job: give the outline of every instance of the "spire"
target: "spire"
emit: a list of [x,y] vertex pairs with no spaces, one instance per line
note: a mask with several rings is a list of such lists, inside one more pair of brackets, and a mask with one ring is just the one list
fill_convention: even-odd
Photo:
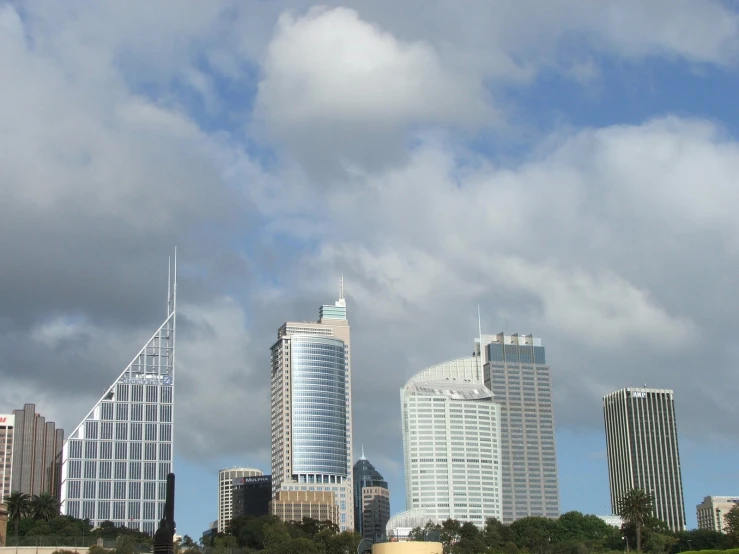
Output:
[[335,306],[338,307],[346,307],[346,302],[344,296],[344,279],[343,274],[342,272],[340,279],[339,299],[336,301]]
[[361,455],[360,460],[366,460],[365,454],[364,451],[364,447],[362,444],[361,449]]

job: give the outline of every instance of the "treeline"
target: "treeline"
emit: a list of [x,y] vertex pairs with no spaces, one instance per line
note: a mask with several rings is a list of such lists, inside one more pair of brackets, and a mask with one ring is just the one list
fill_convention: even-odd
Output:
[[[416,528],[410,533],[413,540],[427,540],[435,538],[444,544],[446,554],[564,554],[621,553],[636,550],[636,525],[626,524],[620,529],[609,525],[596,516],[573,511],[554,519],[539,517],[527,517],[506,525],[494,519],[488,520],[483,531],[470,522],[463,523],[456,520],[448,520],[439,525],[427,524],[425,528]],[[707,530],[697,530],[674,533],[660,520],[647,516],[641,526],[641,550],[655,554],[672,554],[694,550],[723,550],[738,546],[733,536]]]
[[260,552],[264,554],[356,554],[361,538],[360,534],[353,532],[340,532],[337,525],[329,521],[320,521],[305,517],[301,522],[283,522],[272,515],[258,517],[248,516],[234,518],[227,526],[225,533],[219,533],[201,541],[201,545],[197,545],[188,537],[184,537],[180,547],[183,554],[198,554],[204,551],[217,554],[230,554]]

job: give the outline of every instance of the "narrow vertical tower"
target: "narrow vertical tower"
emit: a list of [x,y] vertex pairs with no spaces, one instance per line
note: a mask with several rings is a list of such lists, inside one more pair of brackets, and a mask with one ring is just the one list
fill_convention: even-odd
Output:
[[172,470],[174,429],[175,336],[177,271],[175,251],[174,263],[170,263],[166,319],[65,441],[63,446],[61,480],[61,514],[90,520],[94,527],[108,520],[119,526],[124,526],[153,534],[164,517],[167,492],[167,476]]
[[625,388],[605,396],[603,401],[610,489],[611,505],[614,514],[618,513],[620,500],[630,490],[636,488],[642,489],[654,497],[654,516],[665,522],[673,532],[685,530],[685,517],[673,391],[666,389],[640,388]]
[[[336,509],[334,519],[342,530],[353,530],[352,467],[351,368],[350,333],[342,276],[340,285],[339,298],[334,304],[321,306],[318,322],[287,322],[279,328],[276,342],[271,349],[271,388],[272,484],[273,490],[272,513],[287,520],[306,512],[295,508],[298,495],[307,503],[332,502]],[[292,494],[301,491],[301,495]]]

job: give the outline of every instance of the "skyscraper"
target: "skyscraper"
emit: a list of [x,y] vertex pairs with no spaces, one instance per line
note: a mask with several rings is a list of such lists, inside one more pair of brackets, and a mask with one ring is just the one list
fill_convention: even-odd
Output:
[[287,322],[279,328],[276,342],[271,348],[271,387],[272,489],[273,499],[282,491],[332,491],[339,510],[339,528],[350,531],[354,527],[351,466],[352,454],[351,378],[350,328],[347,317],[342,280],[339,300],[333,305],[322,305],[317,323]]
[[247,468],[238,468],[234,467],[220,470],[218,484],[218,510],[217,531],[220,533],[224,532],[226,527],[233,516],[233,496],[234,480],[241,478],[262,476],[263,472],[259,469]]
[[23,408],[14,410],[12,418],[14,427],[10,436],[6,431],[6,438],[12,436],[12,454],[10,488],[12,492],[17,491],[30,495],[49,493],[59,499],[61,456],[64,430],[56,428],[55,423],[36,413],[35,404],[25,404]]
[[124,526],[153,534],[163,516],[166,494],[166,476],[172,471],[173,451],[173,412],[175,372],[176,257],[173,276],[168,296],[166,319],[131,362],[115,380],[64,443],[62,473],[62,514],[90,520],[95,527],[108,519],[118,526]]
[[500,407],[494,400],[492,392],[482,383],[482,368],[480,359],[476,356],[452,360],[423,370],[410,379],[401,390],[402,425],[406,487],[406,503],[409,510],[421,509],[431,519],[444,521],[449,518],[472,522],[482,528],[488,518],[501,519],[500,488]]
[[11,493],[12,463],[12,453],[14,426],[14,414],[0,414],[0,505],[4,504],[5,500]]
[[612,513],[618,513],[620,499],[630,490],[636,488],[643,489],[654,497],[654,515],[667,524],[670,529],[676,532],[685,529],[685,518],[673,390],[646,388],[626,388],[606,395],[603,400]]
[[482,337],[482,359],[485,364],[485,383],[501,406],[502,494],[502,522],[508,524],[518,519],[530,516],[559,517],[559,495],[550,371],[541,340],[530,335],[508,335],[500,334]]
[[387,483],[381,475],[364,455],[363,448],[361,458],[355,463],[353,470],[354,496],[354,529],[364,537],[377,543],[385,533],[385,528],[390,516],[390,497]]

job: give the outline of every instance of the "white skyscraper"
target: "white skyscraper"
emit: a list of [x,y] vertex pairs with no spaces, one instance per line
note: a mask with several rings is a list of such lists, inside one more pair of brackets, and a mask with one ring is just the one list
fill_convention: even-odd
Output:
[[271,392],[272,482],[273,498],[279,501],[281,492],[298,491],[334,492],[337,506],[340,530],[350,530],[354,528],[352,473],[351,363],[350,332],[342,280],[340,296],[334,305],[322,305],[318,322],[287,322],[279,328],[276,342],[271,349]]
[[477,356],[457,359],[430,367],[412,377],[401,390],[402,423],[406,486],[406,503],[409,510],[421,510],[425,516],[435,520],[455,519],[472,522],[482,528],[488,518],[501,519],[500,442],[500,408],[493,398],[492,392],[484,385],[481,359]]
[[173,414],[175,366],[176,258],[168,297],[166,319],[140,351],[107,390],[63,444],[61,514],[89,519],[95,527],[108,519],[118,526],[124,526],[153,534],[163,514],[166,492],[166,476],[172,471],[173,451]]

